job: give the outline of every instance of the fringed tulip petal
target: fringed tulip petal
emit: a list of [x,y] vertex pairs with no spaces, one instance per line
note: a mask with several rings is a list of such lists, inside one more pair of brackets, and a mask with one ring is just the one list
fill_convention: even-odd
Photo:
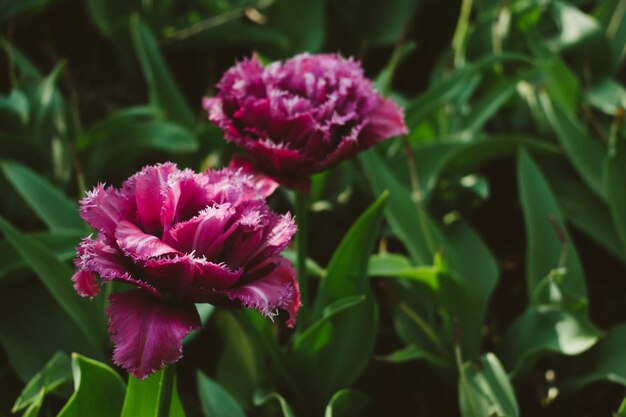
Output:
[[109,319],[109,328],[114,345],[113,361],[127,370],[137,378],[142,379],[166,365],[174,363],[182,357],[182,340],[188,333],[201,327],[201,323],[194,304],[170,302],[157,299],[140,290],[126,291],[109,296],[110,303],[107,312]]

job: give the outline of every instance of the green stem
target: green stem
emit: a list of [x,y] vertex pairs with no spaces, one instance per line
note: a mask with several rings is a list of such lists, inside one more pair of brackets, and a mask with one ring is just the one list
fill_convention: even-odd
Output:
[[469,24],[473,0],[463,0],[462,3],[459,17],[454,35],[452,41],[452,46],[454,53],[454,63],[457,68],[464,63],[464,57],[465,41]]
[[169,417],[170,407],[174,386],[175,377],[176,373],[176,365],[169,365],[164,368],[162,377],[161,382],[161,387],[160,394],[158,400],[158,410],[157,417]]
[[296,198],[296,220],[298,224],[298,231],[296,235],[297,253],[297,263],[298,279],[301,295],[301,301],[304,308],[309,308],[309,279],[308,281],[306,266],[307,254],[308,224],[309,198],[308,194],[298,192]]
[[402,139],[407,160],[412,189],[411,198],[415,205],[417,210],[418,218],[424,239],[430,254],[434,256],[437,250],[435,242],[431,233],[427,216],[426,210],[424,206],[424,197],[416,167],[415,159],[413,154],[413,150],[405,135]]

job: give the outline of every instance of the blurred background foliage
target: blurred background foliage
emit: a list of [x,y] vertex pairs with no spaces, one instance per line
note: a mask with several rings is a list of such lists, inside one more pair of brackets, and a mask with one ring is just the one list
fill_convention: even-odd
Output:
[[[89,231],[79,218],[76,201],[98,181],[116,185],[145,164],[169,160],[197,169],[226,166],[234,150],[207,120],[200,103],[230,65],[256,51],[267,62],[302,52],[335,52],[359,58],[380,91],[404,105],[410,135],[391,140],[313,180],[309,274],[320,278],[316,299],[294,333],[249,311],[215,311],[209,306],[198,306],[207,328],[188,338],[178,370],[178,392],[172,400],[171,416],[377,416],[554,416],[625,415],[626,373],[626,134],[623,121],[626,104],[626,0],[177,0],[1,0],[0,5],[0,190],[0,415],[69,416],[152,416],[160,390],[160,373],[142,382],[129,378],[111,365],[102,294],[91,303],[74,295],[70,280],[75,246]],[[293,194],[282,189],[271,201],[278,210],[292,209]]]

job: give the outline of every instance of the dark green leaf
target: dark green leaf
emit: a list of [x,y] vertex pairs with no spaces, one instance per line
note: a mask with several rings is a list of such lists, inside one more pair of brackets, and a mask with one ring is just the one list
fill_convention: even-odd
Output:
[[541,354],[547,352],[561,353],[567,355],[577,355],[588,349],[596,343],[601,333],[582,315],[569,312],[557,305],[531,306],[525,313],[516,320],[506,332],[499,350],[499,355],[507,368],[512,374],[516,375],[532,364],[535,359]]
[[43,368],[52,355],[61,350],[67,353],[75,351],[84,353],[97,358],[102,358],[102,350],[99,345],[95,346],[89,341],[78,326],[53,299],[46,290],[36,280],[27,277],[19,280],[4,282],[0,291],[0,339],[9,362],[17,375],[24,381],[28,381]]
[[148,27],[139,16],[135,15],[131,17],[131,33],[136,53],[142,69],[149,91],[151,105],[160,110],[166,118],[188,128],[194,126],[194,117],[192,112],[174,81],[167,67],[152,33]]
[[278,0],[272,7],[267,10],[267,15],[273,27],[277,28],[286,35],[289,40],[289,46],[288,51],[291,53],[306,51],[313,53],[319,52],[324,40],[325,30],[325,2],[321,0]]
[[624,192],[624,187],[626,179],[626,141],[619,138],[615,147],[610,151],[605,164],[605,184],[608,203],[615,226],[622,243],[622,255],[626,256],[626,195]]
[[[165,374],[164,370],[162,370],[141,381],[130,374],[121,413],[121,417],[158,417],[158,412],[159,401],[162,394],[163,379]],[[175,378],[172,391],[172,395],[169,412],[169,417],[184,417],[185,413],[179,398],[176,380]]]
[[219,385],[201,372],[198,372],[197,376],[198,380],[198,386],[199,394],[203,411],[206,417],[245,417],[245,413],[235,400]]
[[72,357],[72,365],[74,381],[74,393],[60,412],[57,417],[83,417],[87,414],[91,417],[111,417],[120,415],[124,398],[125,386],[119,375],[112,369],[106,365],[73,352]]
[[[85,233],[70,231],[49,233],[48,232],[28,234],[28,236],[38,241],[48,249],[53,252],[56,258],[61,261],[67,261],[76,257],[76,248],[83,237]],[[12,276],[16,273],[30,268],[8,241],[2,240],[0,243],[0,280]]]
[[95,346],[99,346],[104,337],[105,332],[104,325],[104,318],[97,304],[91,303],[87,300],[80,297],[74,291],[71,280],[73,273],[71,269],[57,259],[54,254],[39,242],[23,234],[0,216],[0,227],[6,238],[23,259],[30,266],[66,313],[71,317]]
[[352,389],[342,389],[333,395],[326,408],[324,417],[358,417],[373,404],[373,400],[371,398],[360,392]]
[[583,386],[596,381],[605,380],[617,383],[626,386],[626,363],[623,359],[623,353],[626,346],[626,325],[621,324],[615,327],[591,349],[580,356],[581,357],[572,358],[568,369],[564,370],[563,378],[559,386],[567,390],[579,391]]
[[223,342],[222,351],[217,368],[216,381],[234,397],[240,404],[249,405],[254,392],[261,383],[261,357],[258,347],[255,342],[233,315],[225,312],[216,316]]
[[501,55],[491,55],[455,71],[444,80],[438,82],[431,87],[424,93],[413,100],[406,106],[406,120],[407,126],[411,131],[422,122],[425,118],[442,105],[453,100],[467,89],[467,85],[470,80],[478,75],[481,71],[497,62],[512,61],[529,62],[528,58],[522,55],[512,54],[503,54]]
[[254,405],[261,406],[266,404],[275,399],[279,404],[282,413],[282,417],[297,417],[287,402],[280,394],[276,393],[265,394],[258,392],[254,397]]
[[34,404],[41,406],[43,398],[47,393],[55,391],[60,386],[70,381],[72,376],[70,359],[65,353],[57,352],[46,364],[27,384],[13,406],[12,411],[14,413]]
[[[542,173],[529,155],[522,151],[518,158],[518,178],[520,197],[526,225],[527,245],[527,286],[529,294],[533,293],[540,281],[559,265],[565,244],[567,248],[566,260],[563,266],[567,269],[567,275],[563,282],[563,288],[569,293],[583,300],[587,299],[583,272],[577,252],[572,240],[565,226],[564,220],[553,194]],[[565,239],[564,243],[559,239]]]
[[606,114],[612,116],[616,115],[618,107],[626,108],[626,88],[615,80],[613,79],[606,78],[594,84],[592,88],[587,91],[589,103]]
[[492,353],[488,353],[475,362],[467,362],[462,365],[459,381],[459,400],[462,417],[519,417],[519,411],[514,392],[508,377],[496,356]]
[[588,186],[599,196],[604,196],[604,191],[602,187],[602,167],[606,152],[606,150],[600,142],[589,136],[587,132],[580,126],[569,116],[557,106],[554,106],[548,98],[544,96],[541,101],[542,107],[549,122],[556,134],[568,157]]
[[41,176],[25,166],[15,162],[8,161],[4,161],[0,164],[6,177],[30,207],[52,231],[65,229],[84,230],[85,226],[78,213],[78,207],[76,203],[68,198],[57,188]]
[[322,311],[328,304],[341,298],[361,294],[369,294],[369,288],[367,278],[367,268],[369,256],[372,248],[378,227],[382,217],[382,212],[389,193],[383,193],[359,218],[344,237],[332,257],[325,276],[320,283],[319,291],[310,314],[312,320],[319,319]]

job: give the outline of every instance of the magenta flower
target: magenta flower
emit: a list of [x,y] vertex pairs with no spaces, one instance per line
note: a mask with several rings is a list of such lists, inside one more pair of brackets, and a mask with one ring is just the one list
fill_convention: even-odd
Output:
[[407,133],[402,110],[392,101],[381,97],[372,87],[372,82],[366,79],[358,62],[329,54],[314,55],[300,54],[291,59],[264,67],[255,56],[238,64],[226,72],[217,86],[219,90],[217,97],[203,99],[203,107],[209,112],[209,119],[221,127],[228,140],[245,149],[258,169],[285,185],[304,191],[309,188],[309,176],[326,169],[385,139]]
[[294,269],[279,253],[286,247],[297,229],[289,213],[281,216],[270,211],[264,199],[274,189],[266,183],[254,182],[253,177],[233,169],[195,173],[189,169],[181,171],[172,163],[147,167],[126,181],[120,189],[98,185],[81,202],[81,215],[98,233],[95,239],[89,236],[80,245],[76,262],[78,269],[73,278],[75,288],[80,295],[94,297],[99,290],[97,275],[104,281],[116,280],[133,285],[136,289],[111,295],[107,313],[114,346],[113,360],[140,379],[181,358],[183,337],[201,325],[194,303],[210,303],[219,305],[253,307],[270,318],[281,308],[289,313],[287,324],[292,328],[300,304],[299,291]]

